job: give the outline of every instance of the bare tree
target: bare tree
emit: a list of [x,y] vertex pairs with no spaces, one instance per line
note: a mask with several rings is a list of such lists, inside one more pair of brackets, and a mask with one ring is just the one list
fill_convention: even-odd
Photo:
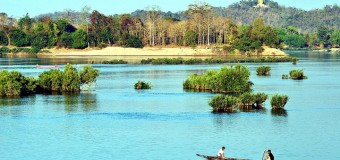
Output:
[[149,24],[149,44],[152,46],[156,45],[155,44],[156,30],[156,26],[157,22],[161,17],[160,11],[160,7],[158,6],[149,6],[151,7],[147,7],[147,11],[148,15],[147,16]]

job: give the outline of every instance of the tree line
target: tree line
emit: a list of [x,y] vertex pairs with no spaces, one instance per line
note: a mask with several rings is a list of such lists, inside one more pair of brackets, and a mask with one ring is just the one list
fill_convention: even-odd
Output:
[[[152,6],[143,11],[139,12],[144,15],[134,16],[133,14],[105,15],[96,10],[92,11],[89,7],[85,7],[77,14],[68,10],[67,14],[55,19],[48,16],[41,16],[38,18],[32,18],[27,13],[24,17],[17,19],[10,17],[5,13],[0,13],[0,45],[22,47],[31,46],[34,53],[44,48],[60,47],[82,49],[89,47],[97,47],[101,48],[114,45],[117,46],[141,48],[146,45],[149,46],[190,46],[194,47],[198,45],[211,46],[211,45],[218,46],[226,52],[231,53],[238,51],[242,53],[261,51],[263,45],[279,48],[286,46],[294,48],[313,47],[340,47],[340,30],[337,28],[331,28],[335,25],[318,25],[316,32],[304,33],[299,29],[291,25],[283,25],[276,27],[275,23],[262,13],[270,13],[267,8],[254,9],[252,6],[255,1],[241,1],[226,8],[227,14],[204,2],[199,2],[189,5],[187,10],[181,13],[186,16],[178,16],[178,14],[166,14],[160,10],[158,6]],[[251,23],[238,24],[238,20],[232,20],[234,11],[227,11],[232,8],[239,10],[249,10],[254,12],[246,13],[256,17]],[[270,6],[269,10],[282,9],[277,3],[269,1]],[[335,12],[339,10],[336,5],[331,9],[327,9]],[[291,8],[284,8],[284,13],[287,10],[296,11]],[[244,17],[240,13],[239,18]],[[172,17],[176,16],[182,19]],[[332,23],[336,25],[337,21]]]

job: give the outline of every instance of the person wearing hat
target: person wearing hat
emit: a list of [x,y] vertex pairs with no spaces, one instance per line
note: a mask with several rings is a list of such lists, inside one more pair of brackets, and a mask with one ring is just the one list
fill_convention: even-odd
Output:
[[224,145],[219,151],[217,154],[217,157],[220,158],[225,158],[224,152],[225,148]]

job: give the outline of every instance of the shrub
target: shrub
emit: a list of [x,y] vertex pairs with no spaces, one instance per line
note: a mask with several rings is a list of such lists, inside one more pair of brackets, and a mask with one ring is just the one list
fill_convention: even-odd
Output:
[[262,76],[266,76],[270,75],[270,70],[272,69],[268,66],[261,66],[256,68],[257,75]]
[[186,89],[207,90],[207,91],[225,93],[240,93],[250,91],[253,84],[249,81],[250,73],[249,69],[246,67],[241,65],[237,65],[234,67],[224,67],[220,69],[222,70],[216,71],[207,71],[207,73],[202,75],[190,75],[187,80],[183,83],[183,88]]
[[264,102],[268,99],[268,95],[264,93],[260,92],[261,93],[256,93],[255,95],[255,99],[256,107],[261,108]]
[[134,88],[137,89],[151,89],[151,87],[152,87],[150,83],[147,83],[143,81],[137,81],[139,82],[135,83]]
[[22,75],[22,74],[16,71],[10,71],[12,72],[5,71],[1,71],[0,74],[0,96],[19,96],[21,95],[30,93],[35,91],[35,79],[33,78],[27,78],[23,76]]
[[284,95],[274,94],[271,99],[270,103],[272,107],[272,109],[284,109],[284,107],[288,101],[289,97],[286,95]]
[[123,60],[119,60],[113,59],[115,60],[103,61],[102,64],[127,64],[128,62]]
[[238,98],[231,96],[226,96],[219,94],[215,96],[209,101],[209,104],[213,109],[214,112],[231,112],[235,110],[239,101]]
[[291,70],[289,74],[290,74],[290,78],[296,80],[298,80],[307,79],[308,77],[304,75],[304,73],[302,69],[300,70]]
[[88,84],[93,83],[97,80],[96,79],[99,75],[99,70],[96,69],[89,65],[85,66],[84,66],[83,70],[80,71],[80,80],[81,84]]
[[251,93],[247,92],[242,94],[239,96],[240,103],[244,106],[242,107],[249,107],[254,106],[252,105],[256,102],[255,95]]
[[295,64],[297,63],[298,59],[296,58],[292,58],[292,64],[296,65]]
[[71,64],[67,64],[65,67],[63,76],[62,81],[62,91],[71,92],[76,91],[80,91],[80,83],[81,85],[80,77],[79,77],[77,69],[72,66]]
[[136,36],[129,36],[127,40],[125,42],[123,46],[126,47],[141,48],[145,47],[144,46],[142,41],[141,38],[140,38]]

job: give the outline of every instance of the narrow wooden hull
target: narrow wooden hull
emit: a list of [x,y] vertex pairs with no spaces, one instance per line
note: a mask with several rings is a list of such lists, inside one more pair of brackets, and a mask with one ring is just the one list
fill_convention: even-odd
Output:
[[216,156],[210,156],[198,154],[195,154],[198,156],[204,158],[208,160],[246,160],[248,159],[244,159],[240,158],[242,159],[238,158],[219,158]]
[[36,68],[41,69],[54,69],[61,68],[57,65],[53,66],[43,66],[37,65]]

